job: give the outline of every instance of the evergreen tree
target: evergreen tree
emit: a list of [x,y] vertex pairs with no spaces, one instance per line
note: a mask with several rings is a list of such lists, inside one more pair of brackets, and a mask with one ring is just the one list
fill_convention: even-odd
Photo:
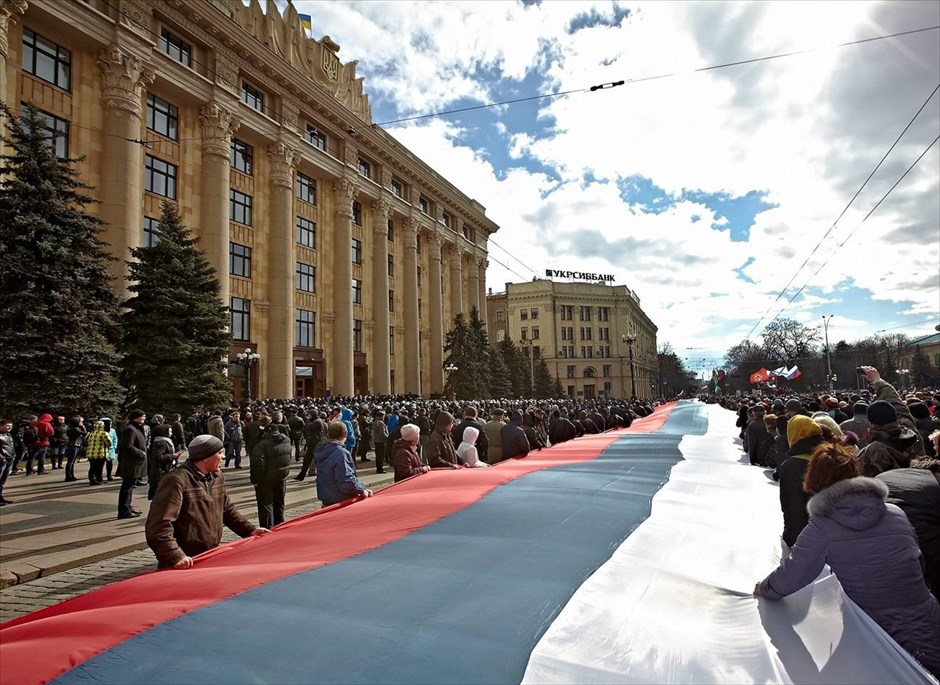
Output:
[[926,352],[918,345],[915,345],[910,372],[914,385],[919,386],[926,386],[930,385],[932,380],[931,376],[930,359]]
[[188,413],[192,408],[228,406],[232,388],[225,372],[230,343],[227,308],[219,302],[220,287],[215,273],[186,226],[182,224],[176,205],[164,203],[154,246],[132,249],[135,261],[129,263],[129,290],[134,294],[124,303],[127,310],[123,317],[126,382],[137,397],[139,405],[147,411]]
[[508,396],[513,397],[526,397],[530,395],[531,391],[529,383],[529,362],[525,352],[516,347],[512,339],[507,336],[495,346],[496,352],[500,355],[503,365],[507,368],[510,392]]
[[487,356],[489,360],[488,364],[490,371],[490,382],[488,395],[493,398],[509,398],[512,394],[512,383],[509,369],[505,364],[503,356],[497,348],[493,347],[489,347],[487,351]]
[[107,246],[99,237],[103,222],[84,211],[94,200],[85,193],[90,189],[79,181],[73,165],[81,160],[60,159],[55,152],[56,133],[51,132],[45,118],[30,105],[17,117],[4,105],[1,110],[7,122],[6,150],[0,159],[0,302],[4,315],[5,334],[0,337],[0,414],[11,416],[31,410],[53,410],[90,416],[112,415],[122,398],[117,347],[120,342],[118,299],[112,288]]
[[556,392],[558,384],[557,380],[552,376],[549,368],[544,358],[538,353],[535,360],[535,398],[556,398],[561,396]]
[[469,344],[471,352],[474,372],[474,393],[471,397],[482,399],[492,397],[492,371],[489,352],[490,348],[485,323],[480,317],[478,308],[472,305],[468,321],[469,335]]
[[[465,398],[473,397],[473,368],[470,330],[462,312],[455,316],[453,326],[445,337],[444,351],[445,382],[444,395]],[[453,367],[454,371],[446,372],[447,367]]]

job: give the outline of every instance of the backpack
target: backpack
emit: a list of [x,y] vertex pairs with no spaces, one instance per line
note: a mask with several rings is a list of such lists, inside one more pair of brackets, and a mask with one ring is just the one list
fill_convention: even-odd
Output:
[[36,446],[40,441],[38,427],[34,425],[29,425],[24,428],[23,435],[23,442],[25,446],[30,447]]

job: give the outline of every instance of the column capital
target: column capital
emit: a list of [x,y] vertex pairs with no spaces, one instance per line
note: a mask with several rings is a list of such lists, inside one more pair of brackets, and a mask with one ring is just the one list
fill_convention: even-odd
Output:
[[97,62],[101,73],[103,90],[103,105],[106,115],[110,114],[120,117],[123,113],[132,118],[141,119],[141,100],[144,88],[155,80],[155,71],[141,59],[116,42],[112,42],[108,47],[100,50]]
[[300,154],[298,149],[282,141],[278,141],[267,146],[267,153],[271,167],[270,172],[270,182],[272,186],[284,187],[293,189],[293,171],[300,159]]
[[479,255],[474,255],[473,258],[474,262],[478,269],[488,264],[487,260],[483,256]]
[[460,269],[462,257],[467,252],[462,245],[455,241],[450,243],[450,248],[451,256],[457,260],[456,267]]
[[228,159],[230,153],[231,137],[239,128],[241,121],[232,111],[215,100],[211,100],[208,104],[201,106],[199,112],[199,119],[203,133],[202,148],[204,154],[219,156]]
[[429,236],[429,245],[431,248],[429,258],[434,261],[440,262],[442,258],[441,252],[445,241],[443,236],[438,231],[432,231]]
[[15,22],[17,18],[25,13],[28,4],[26,0],[0,0],[0,56],[5,58],[8,53],[8,29],[11,22]]
[[404,246],[408,249],[416,248],[420,227],[420,223],[417,217],[413,216],[409,216],[405,218],[403,234],[404,240]]
[[378,234],[387,235],[388,229],[387,223],[391,207],[390,203],[384,196],[379,199],[372,201],[371,206],[373,213],[373,233]]
[[360,188],[350,175],[345,175],[333,182],[333,188],[335,208],[336,214],[349,219],[353,218],[352,203],[358,195]]

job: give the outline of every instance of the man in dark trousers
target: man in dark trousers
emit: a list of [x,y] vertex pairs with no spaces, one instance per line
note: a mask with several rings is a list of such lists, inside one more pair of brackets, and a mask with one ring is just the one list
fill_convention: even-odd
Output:
[[265,528],[271,528],[284,522],[286,486],[291,460],[292,447],[290,438],[284,435],[277,424],[272,423],[265,428],[261,439],[253,449],[250,456],[250,481],[254,485],[259,517],[259,525]]
[[313,464],[313,475],[316,476],[316,468],[314,462],[314,456],[315,450],[318,444],[326,439],[327,425],[325,420],[326,414],[322,413],[318,414],[316,408],[310,410],[308,421],[307,421],[304,428],[305,454],[301,470],[294,480],[303,482]]
[[146,437],[144,432],[145,412],[139,409],[132,409],[128,415],[128,421],[121,433],[119,441],[118,460],[122,482],[118,500],[118,519],[126,519],[139,517],[142,512],[132,509],[132,502],[133,492],[138,480],[146,477],[147,461],[147,450]]
[[303,417],[299,415],[296,407],[292,406],[288,408],[287,422],[289,429],[291,442],[294,449],[294,462],[301,462],[301,441],[305,424]]

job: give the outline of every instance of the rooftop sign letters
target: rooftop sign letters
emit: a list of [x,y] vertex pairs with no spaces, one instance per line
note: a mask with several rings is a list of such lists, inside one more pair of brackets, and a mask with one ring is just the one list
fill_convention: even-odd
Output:
[[573,271],[563,271],[550,269],[546,269],[545,273],[548,278],[566,278],[580,280],[612,282],[616,279],[613,274],[599,274],[587,272]]

